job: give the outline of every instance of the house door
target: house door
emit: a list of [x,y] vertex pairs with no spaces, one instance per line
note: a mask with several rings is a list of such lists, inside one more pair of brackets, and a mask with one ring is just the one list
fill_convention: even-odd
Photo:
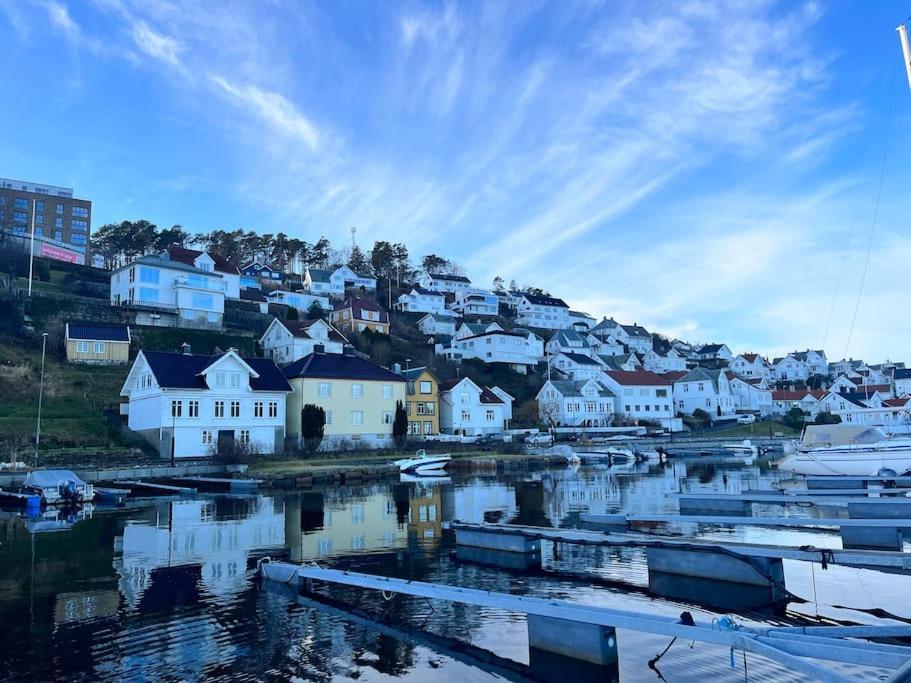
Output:
[[217,439],[218,453],[230,452],[232,450],[234,443],[234,430],[219,430]]

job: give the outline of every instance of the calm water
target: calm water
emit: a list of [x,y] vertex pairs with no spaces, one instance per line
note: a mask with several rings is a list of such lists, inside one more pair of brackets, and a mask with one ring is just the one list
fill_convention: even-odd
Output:
[[[602,550],[544,544],[544,569],[527,572],[502,570],[458,560],[444,521],[505,522],[546,526],[575,526],[580,512],[673,512],[677,506],[666,494],[683,490],[729,491],[770,486],[770,474],[754,467],[678,464],[617,472],[588,469],[463,478],[432,484],[385,484],[244,497],[210,496],[189,500],[135,501],[125,508],[85,510],[79,519],[62,522],[0,518],[0,680],[157,680],[351,680],[478,681],[542,676],[530,667],[525,618],[519,614],[399,597],[386,602],[380,595],[336,589],[330,596],[366,611],[372,620],[308,601],[279,586],[260,586],[254,577],[257,558],[268,556],[355,569],[359,571],[675,615],[687,608],[700,619],[724,614],[688,599],[660,599],[649,593],[644,553],[633,549]],[[800,597],[777,614],[740,609],[740,617],[772,623],[900,623],[911,618],[911,576],[785,562],[787,588]],[[665,680],[744,681],[744,664],[739,652],[733,669],[725,649],[678,642],[657,665]],[[621,631],[619,676],[622,681],[660,681],[646,662],[665,647],[669,639]],[[838,536],[763,529],[728,530],[707,526],[690,530],[709,538],[839,545]],[[801,680],[780,666],[751,655],[747,659],[748,680]],[[866,681],[882,673],[840,668]],[[438,635],[433,641],[408,632],[409,627]],[[444,639],[454,639],[468,646],[451,648]]]

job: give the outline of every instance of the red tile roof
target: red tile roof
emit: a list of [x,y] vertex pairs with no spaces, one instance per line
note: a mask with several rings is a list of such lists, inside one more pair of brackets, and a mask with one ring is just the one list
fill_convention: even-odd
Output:
[[891,391],[891,385],[887,384],[874,384],[870,385],[857,385],[853,392],[871,394],[875,392],[888,393]]
[[772,392],[772,399],[776,401],[800,401],[809,395],[818,400],[824,396],[827,392],[819,390],[815,391],[800,390],[796,391],[782,390],[777,390]]
[[629,371],[615,370],[605,372],[608,376],[620,385],[629,386],[670,386],[673,382],[665,375],[661,375],[648,371],[643,370]]
[[751,363],[755,363],[756,359],[758,358],[758,354],[754,353],[746,353],[742,354],[742,356],[747,362]]
[[660,375],[666,378],[673,382],[677,381],[688,374],[688,371],[668,371]]

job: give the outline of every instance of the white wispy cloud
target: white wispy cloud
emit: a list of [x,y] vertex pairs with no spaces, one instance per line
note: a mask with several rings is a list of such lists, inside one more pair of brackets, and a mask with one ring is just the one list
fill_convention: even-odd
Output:
[[174,37],[156,31],[143,21],[139,20],[132,25],[130,33],[134,44],[139,51],[146,55],[162,62],[180,71],[184,71],[184,66],[181,60],[181,54],[186,48]]

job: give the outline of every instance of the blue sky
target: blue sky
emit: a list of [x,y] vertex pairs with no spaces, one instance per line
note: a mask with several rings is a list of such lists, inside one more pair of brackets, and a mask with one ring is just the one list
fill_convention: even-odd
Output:
[[[768,354],[823,345],[830,357],[910,358],[911,316],[905,315],[911,244],[906,215],[910,99],[894,28],[908,13],[899,3],[649,2],[468,2],[458,3],[140,0],[0,0],[0,67],[4,76],[0,175],[73,187],[94,202],[94,225],[138,217],[195,231],[241,228],[344,243],[353,224],[364,247],[381,238],[406,242],[415,254],[438,253],[458,261],[475,281],[486,285],[496,275],[543,287],[599,317],[604,314],[694,341],[725,341],[736,351],[753,350]],[[882,169],[884,182],[860,306],[852,329]]]

